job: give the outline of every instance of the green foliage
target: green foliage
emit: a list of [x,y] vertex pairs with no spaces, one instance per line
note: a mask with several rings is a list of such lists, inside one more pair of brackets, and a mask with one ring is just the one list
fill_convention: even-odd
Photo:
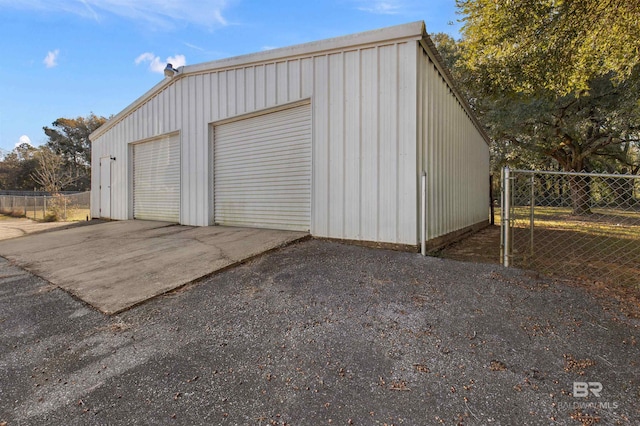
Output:
[[[527,169],[624,172],[638,174],[640,170],[640,0],[629,0],[625,2],[594,0],[458,0],[457,4],[463,17],[463,39],[459,42],[440,34],[433,37],[435,43],[479,118],[485,125],[492,140],[492,165],[495,174],[504,165]],[[583,201],[590,190],[588,183],[571,185],[574,213],[589,213],[589,206]]]
[[43,147],[34,147],[28,144],[21,144],[12,151],[0,158],[0,189],[15,190],[27,190],[42,189],[53,192],[65,190],[90,190],[91,147],[89,135],[99,127],[106,122],[106,118],[91,114],[86,117],[78,117],[74,119],[61,118],[55,121],[52,128],[47,127],[43,128],[49,139]]
[[37,161],[34,156],[38,149],[26,143],[18,146],[4,157],[0,162],[0,189],[17,190],[32,190],[38,186],[32,176],[37,167]]
[[74,190],[88,190],[90,186],[91,144],[89,137],[90,134],[106,122],[106,118],[97,116],[92,113],[86,117],[79,117],[71,119],[67,118],[60,118],[52,123],[53,128],[43,127],[45,133],[49,139],[45,145],[60,156],[64,162],[64,168],[68,170],[74,178],[73,182],[68,185],[65,189]]
[[434,42],[471,105],[493,140],[492,163],[495,171],[507,164],[513,167],[553,170],[599,170],[640,173],[640,53],[640,0],[621,2],[594,0],[559,1],[555,0],[457,0],[463,19],[463,38],[458,42],[445,35],[433,35]]
[[640,61],[640,0],[611,1],[603,0],[457,0],[457,5],[463,16],[464,58],[470,69],[480,75],[484,84],[493,90],[535,93],[542,89],[549,90],[562,95],[588,89],[592,79],[613,75],[615,84],[629,78]]
[[495,141],[519,155],[533,158],[538,168],[542,159],[553,159],[564,171],[598,170],[607,162],[606,169],[620,171],[623,165],[638,167],[629,163],[634,160],[629,155],[639,145],[640,111],[637,104],[637,98],[640,88],[640,79],[632,78],[616,85],[606,76],[595,79],[589,83],[589,90],[579,96],[574,94],[560,95],[548,92],[540,94],[514,93],[502,97],[486,96],[482,101],[485,106],[482,117]]

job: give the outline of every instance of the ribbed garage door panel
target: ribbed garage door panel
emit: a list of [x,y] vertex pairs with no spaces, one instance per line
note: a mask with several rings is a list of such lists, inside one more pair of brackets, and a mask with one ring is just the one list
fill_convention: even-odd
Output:
[[296,107],[216,126],[214,132],[214,200],[215,222],[222,225],[256,227],[306,231],[310,229],[311,184],[311,117],[310,104]]
[[180,218],[180,149],[179,136],[164,138],[159,140],[133,145],[134,197],[134,218],[139,219],[179,222]]

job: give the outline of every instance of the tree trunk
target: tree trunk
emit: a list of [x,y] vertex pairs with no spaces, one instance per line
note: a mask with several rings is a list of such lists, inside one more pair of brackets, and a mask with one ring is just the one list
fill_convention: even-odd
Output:
[[572,213],[575,215],[584,215],[591,214],[590,205],[590,182],[591,178],[588,176],[581,176],[569,175],[569,184],[571,193],[572,209]]
[[611,199],[612,203],[617,207],[622,207],[627,208],[633,205],[634,199],[634,181],[633,179],[621,177],[622,178],[609,178],[605,179],[605,182],[612,194]]

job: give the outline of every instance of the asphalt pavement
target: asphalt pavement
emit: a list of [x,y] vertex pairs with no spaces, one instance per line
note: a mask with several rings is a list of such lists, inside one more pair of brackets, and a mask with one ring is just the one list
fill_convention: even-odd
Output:
[[480,425],[521,425],[640,424],[639,352],[640,322],[583,290],[517,270],[323,241],[309,240],[280,249],[110,317],[56,287],[0,258],[0,424],[9,425],[217,425],[424,425],[447,424]]

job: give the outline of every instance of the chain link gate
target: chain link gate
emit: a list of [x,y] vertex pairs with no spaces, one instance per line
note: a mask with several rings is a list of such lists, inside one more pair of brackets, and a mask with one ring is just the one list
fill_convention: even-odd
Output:
[[501,258],[504,265],[536,270],[544,274],[604,282],[640,286],[640,176],[632,175],[512,170],[507,167],[502,170],[501,190]]

